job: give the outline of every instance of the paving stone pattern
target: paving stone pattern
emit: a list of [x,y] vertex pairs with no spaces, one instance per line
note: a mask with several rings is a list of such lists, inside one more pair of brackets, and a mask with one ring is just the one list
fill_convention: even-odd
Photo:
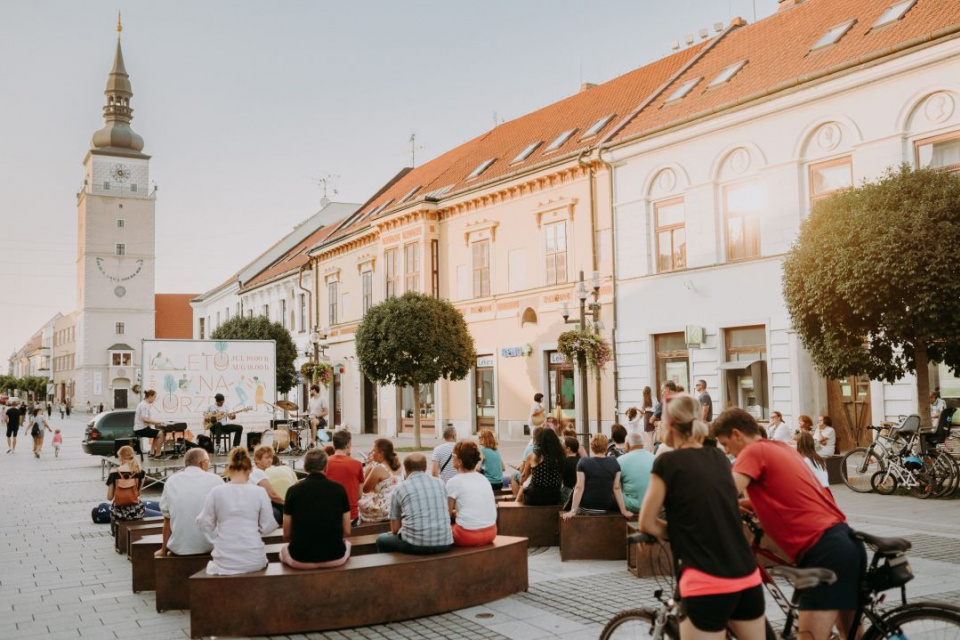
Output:
[[[29,438],[21,437],[16,455],[0,454],[0,606],[0,638],[71,638],[163,640],[189,637],[189,615],[184,612],[156,613],[153,593],[133,594],[130,590],[130,566],[125,557],[115,553],[107,525],[93,525],[89,511],[106,496],[98,459],[83,454],[78,447],[85,417],[62,420],[55,416],[51,425],[63,429],[64,450],[55,460],[49,440],[40,461],[31,456]],[[453,613],[387,625],[290,637],[343,639],[422,638],[512,639],[562,638],[566,640],[596,639],[604,623],[621,609],[652,605],[654,589],[671,587],[663,581],[637,579],[626,571],[624,562],[560,562],[556,548],[531,549],[529,559],[531,585],[528,593]],[[909,497],[864,495],[834,487],[838,500],[855,526],[880,535],[905,535],[915,543],[911,561],[918,578],[908,586],[911,599],[933,599],[960,604],[960,514],[957,501],[921,501]],[[507,443],[519,451],[525,443]],[[358,446],[365,446],[364,436],[358,436]],[[158,498],[156,490],[145,497]]]

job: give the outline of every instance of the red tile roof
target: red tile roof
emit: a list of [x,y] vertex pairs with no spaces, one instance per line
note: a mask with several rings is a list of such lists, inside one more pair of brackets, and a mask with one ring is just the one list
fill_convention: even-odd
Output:
[[193,311],[189,301],[198,294],[155,294],[155,338],[160,339],[192,339],[193,327]]
[[322,227],[306,238],[294,247],[275,263],[255,276],[240,289],[240,293],[244,293],[266,283],[295,272],[301,267],[309,262],[308,251],[336,230],[343,221],[341,220]]

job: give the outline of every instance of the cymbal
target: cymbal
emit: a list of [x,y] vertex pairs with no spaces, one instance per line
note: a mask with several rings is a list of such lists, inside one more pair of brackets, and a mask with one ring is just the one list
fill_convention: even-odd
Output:
[[282,409],[289,411],[296,411],[298,408],[297,404],[288,400],[279,400],[276,404],[276,406]]

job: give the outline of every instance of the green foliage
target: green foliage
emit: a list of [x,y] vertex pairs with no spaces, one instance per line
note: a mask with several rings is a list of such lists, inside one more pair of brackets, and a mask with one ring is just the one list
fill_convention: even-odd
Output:
[[333,378],[333,368],[330,364],[323,362],[316,362],[308,361],[303,364],[300,369],[301,375],[309,378],[313,384],[319,383],[327,386]]
[[595,372],[599,373],[605,366],[612,356],[610,345],[600,336],[589,329],[571,330],[564,332],[559,336],[557,350],[565,356],[569,362],[584,362]]
[[828,379],[867,373],[872,378],[891,382],[916,372],[921,407],[926,403],[927,361],[942,362],[955,369],[960,365],[960,280],[957,262],[960,249],[960,175],[934,170],[913,171],[907,166],[887,171],[878,182],[863,185],[819,202],[801,227],[800,234],[784,263],[783,292],[793,323],[817,370]]
[[288,330],[278,323],[271,322],[268,318],[260,316],[249,318],[237,315],[222,324],[210,335],[213,340],[274,340],[276,344],[276,381],[278,394],[288,392],[294,385],[296,372],[294,365],[297,355],[296,346]]
[[391,298],[369,309],[359,327],[356,336],[356,348],[361,370],[370,379],[378,383],[403,386],[433,383],[442,378],[457,380],[464,379],[474,364],[475,354],[474,343],[461,313],[448,301],[409,291],[399,298]]

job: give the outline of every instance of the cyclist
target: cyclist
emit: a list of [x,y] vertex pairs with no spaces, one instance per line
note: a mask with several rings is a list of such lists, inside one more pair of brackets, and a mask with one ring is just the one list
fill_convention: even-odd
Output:
[[[702,406],[693,395],[681,394],[670,398],[664,409],[665,444],[672,448],[654,460],[649,485],[640,511],[639,524],[642,531],[662,539],[669,538],[677,566],[679,590],[683,614],[680,629],[682,640],[723,638],[728,625],[740,640],[760,640],[765,638],[764,597],[757,563],[743,534],[736,489],[726,457],[717,447],[703,447],[703,439],[707,434],[707,425],[700,420]],[[666,522],[658,518],[662,507],[666,508]]]
[[828,640],[835,624],[845,638],[852,624],[854,612],[858,605],[860,580],[866,565],[866,554],[863,543],[855,540],[843,514],[828,491],[824,489],[796,451],[783,443],[762,439],[759,426],[753,416],[741,409],[733,408],[723,412],[713,423],[713,432],[728,453],[736,457],[733,473],[737,488],[749,497],[740,504],[755,511],[765,531],[799,567],[831,569],[838,576],[835,584],[821,586],[803,593],[800,601],[799,628],[801,637],[817,640]]

